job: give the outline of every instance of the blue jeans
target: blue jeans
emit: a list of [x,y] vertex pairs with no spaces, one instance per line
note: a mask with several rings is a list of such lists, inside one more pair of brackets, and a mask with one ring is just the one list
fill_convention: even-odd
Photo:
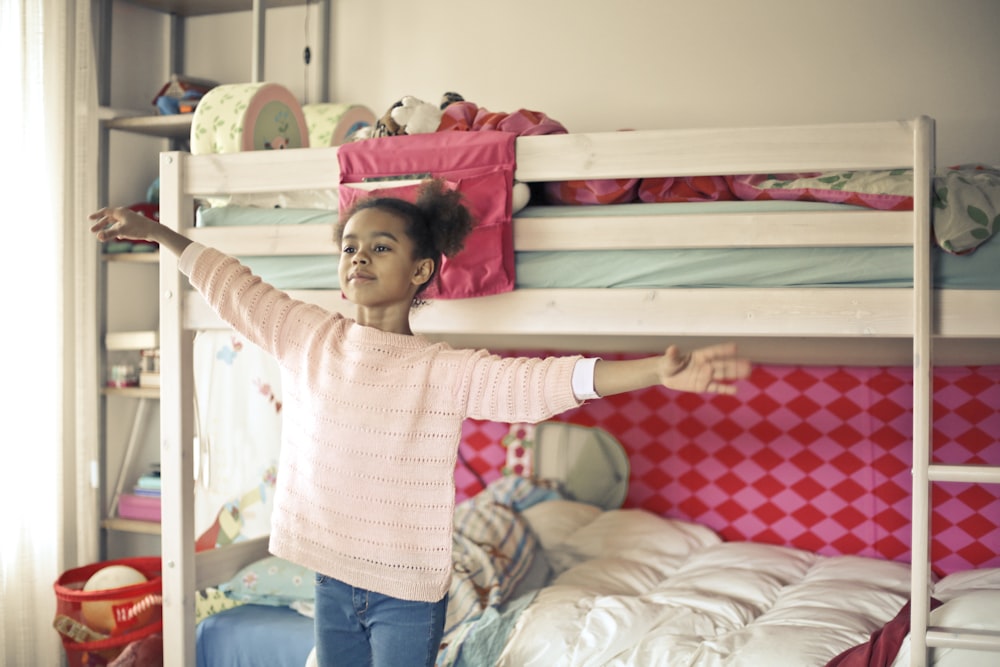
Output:
[[408,601],[350,586],[338,580],[321,574],[316,574],[315,614],[316,656],[319,667],[433,667],[444,631],[447,597],[435,603]]

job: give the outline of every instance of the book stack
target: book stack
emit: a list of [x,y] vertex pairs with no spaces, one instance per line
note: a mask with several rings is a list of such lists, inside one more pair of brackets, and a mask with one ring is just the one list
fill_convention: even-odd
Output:
[[130,494],[121,494],[118,511],[120,517],[130,519],[159,522],[161,517],[161,478],[158,464],[153,464],[152,469],[139,477]]
[[139,387],[160,387],[160,381],[159,348],[153,349],[145,349],[141,350],[141,358],[139,378]]
[[140,476],[137,481],[133,489],[135,494],[139,496],[160,498],[161,492],[161,480],[159,468],[159,464],[153,464],[150,471]]

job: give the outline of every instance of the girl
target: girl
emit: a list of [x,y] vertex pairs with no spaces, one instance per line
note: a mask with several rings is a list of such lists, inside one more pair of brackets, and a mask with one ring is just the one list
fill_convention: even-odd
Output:
[[580,405],[585,400],[659,384],[678,391],[735,392],[733,381],[748,376],[751,367],[728,345],[705,347],[684,356],[672,345],[663,355],[627,361],[604,361],[574,356],[542,359],[501,358],[482,350],[459,350],[412,333],[409,312],[440,267],[441,258],[459,252],[473,222],[459,195],[436,180],[423,185],[416,203],[390,198],[363,199],[338,224],[340,287],[357,309],[354,320],[296,300],[258,278],[236,260],[125,208],[104,208],[91,215],[93,233],[101,242],[115,237],[158,242],[161,248],[179,255],[179,268],[224,321],[279,360],[285,396],[281,452],[269,548],[276,555],[316,571],[316,653],[319,665],[380,666],[434,665],[442,634],[451,572],[451,536],[455,493],[453,476],[464,418],[509,422],[537,422]]

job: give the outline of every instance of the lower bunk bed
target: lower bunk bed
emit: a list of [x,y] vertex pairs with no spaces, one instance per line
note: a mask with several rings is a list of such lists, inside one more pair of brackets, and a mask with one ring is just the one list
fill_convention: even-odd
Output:
[[[514,476],[501,478],[457,508],[453,557],[454,569],[445,634],[437,665],[536,667],[687,665],[732,665],[788,667],[866,665],[876,651],[886,665],[909,665],[906,643],[910,569],[906,564],[857,556],[825,556],[790,547],[748,542],[726,542],[705,525],[662,517],[642,509],[607,509],[562,497],[557,483],[543,484]],[[200,607],[222,609],[200,620],[197,637],[197,665],[217,667],[300,667],[313,664],[311,605],[313,573],[271,556],[251,564],[219,588],[229,595],[223,602],[207,593]],[[934,582],[934,623],[1000,631],[1000,567],[952,574]],[[930,665],[971,667],[992,664],[990,653],[940,648],[932,653]]]
[[[826,664],[835,649],[865,642],[876,629],[898,650],[909,620],[902,606],[909,600],[905,515],[910,450],[906,438],[906,374],[904,370],[767,366],[737,396],[713,401],[675,399],[651,389],[607,410],[599,402],[566,416],[571,421],[526,425],[469,424],[462,443],[466,465],[456,469],[457,511],[450,631],[438,664],[493,664],[493,653],[509,646],[511,666],[523,659],[514,630],[521,615],[543,643],[560,627],[566,646],[604,646],[589,635],[598,630],[617,635],[641,627],[648,636],[676,634],[673,615],[653,626],[645,619],[651,608],[669,608],[672,615],[691,601],[676,592],[675,568],[689,568],[721,607],[690,628],[689,642],[712,644],[734,664],[747,655],[736,640],[773,629],[774,605],[785,599],[799,603],[783,631],[803,637],[816,653],[791,652],[786,664]],[[266,534],[282,394],[276,362],[229,331],[199,332],[194,344],[201,484],[195,493],[199,533],[221,552]],[[313,594],[313,572],[264,555],[259,541],[251,564],[197,596],[197,659],[199,665],[300,665],[313,644],[309,607]],[[951,600],[949,591],[969,588],[976,605],[996,606],[995,571],[1000,564],[1000,499],[981,489],[953,489],[934,519],[952,527],[934,541],[935,600]],[[996,451],[996,417],[983,419],[982,411],[1000,411],[1000,368],[951,369],[938,373],[938,446],[992,459]],[[719,564],[709,549],[736,549],[739,576],[762,577],[774,587],[774,598],[745,601],[744,582],[706,578],[696,560]],[[841,598],[811,581],[812,569],[827,561],[853,564],[848,576],[863,584],[836,583]],[[659,664],[646,653],[621,649],[622,657],[601,652],[590,664]],[[935,625],[948,625],[973,602],[958,602],[930,616]],[[772,581],[770,571],[780,559],[794,559],[803,571]],[[569,585],[560,607],[548,612],[534,602],[549,604],[547,587]],[[605,613],[603,603],[612,605],[607,627],[590,625],[576,613]],[[961,627],[996,628],[995,618],[966,616]],[[668,664],[713,664],[708,657],[683,655]],[[629,438],[622,446],[603,429],[576,425],[596,422]],[[947,664],[951,649],[935,649],[930,664]],[[497,479],[501,466],[509,473],[535,474],[542,482],[511,475]],[[891,585],[870,576],[894,572]],[[832,636],[831,643],[816,642],[810,633]],[[814,608],[842,619],[812,617]],[[966,665],[990,655],[965,654]],[[227,521],[216,519],[221,501]],[[486,492],[478,476],[492,479]]]
[[[466,624],[453,619],[441,664],[653,664],[650,655],[677,655],[668,664],[825,664],[895,619],[910,600],[915,631],[911,664],[925,664],[929,596],[964,589],[948,576],[933,584],[927,531],[930,498],[933,359],[950,364],[1000,364],[1000,287],[995,282],[995,238],[963,257],[929,247],[933,123],[921,119],[897,123],[715,131],[608,133],[518,138],[516,179],[524,182],[695,174],[808,172],[820,169],[912,169],[913,211],[889,211],[781,202],[776,210],[745,209],[724,201],[722,211],[640,208],[641,215],[597,207],[562,218],[528,208],[512,220],[510,246],[517,284],[475,298],[435,300],[415,313],[414,330],[459,345],[480,345],[499,350],[658,352],[667,341],[687,345],[734,339],[754,362],[912,365],[913,516],[912,567],[884,559],[821,554],[812,550],[726,538],[704,525],[638,509],[581,510],[577,501],[555,498],[510,510],[513,519],[538,545],[524,566],[536,576],[503,575],[492,588],[471,580],[464,592],[478,601]],[[219,326],[178,276],[171,258],[161,258],[161,407],[164,476],[173,480],[163,494],[165,648],[169,665],[189,664],[204,652],[206,664],[228,664],[214,652],[231,624],[247,627],[258,610],[307,643],[308,600],[295,600],[297,609],[247,604],[207,616],[194,637],[195,592],[262,576],[242,568],[267,566],[265,539],[238,541],[216,549],[196,550],[192,479],[185,473],[200,454],[190,448],[199,418],[190,408],[194,332]],[[291,255],[297,270],[318,254],[327,278],[336,275],[331,213],[320,213],[320,224],[247,224],[195,227],[195,197],[323,190],[338,182],[338,150],[323,149],[199,156],[167,152],[161,159],[161,219],[196,239],[245,259],[265,276],[267,262]],[[335,283],[293,278],[282,286],[298,298],[349,314]],[[806,249],[798,261],[812,278],[790,280],[777,256]],[[555,268],[559,283],[531,266],[557,257],[571,258],[569,267]],[[634,271],[618,285],[604,281],[610,265]],[[981,569],[976,587],[994,589],[993,571]],[[561,506],[573,515],[531,520]],[[295,650],[282,659],[298,665],[308,650]],[[737,271],[715,282],[706,268]],[[948,468],[937,480],[971,478]],[[237,212],[218,207],[202,220]],[[572,536],[573,516],[589,514]],[[969,462],[993,463],[991,452]],[[645,251],[651,255],[645,269],[637,260]],[[296,577],[312,589],[307,572]],[[720,254],[732,246],[743,255]],[[673,279],[662,273],[681,266]]]

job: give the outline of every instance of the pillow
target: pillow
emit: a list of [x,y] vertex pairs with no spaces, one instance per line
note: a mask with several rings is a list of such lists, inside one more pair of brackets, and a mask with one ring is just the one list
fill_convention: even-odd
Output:
[[960,594],[977,590],[995,590],[1000,589],[1000,568],[981,568],[952,573],[944,577],[934,585],[932,590],[933,596],[945,602]]
[[482,505],[487,507],[497,504],[509,507],[516,511],[521,512],[539,503],[562,499],[561,493],[556,485],[544,480],[536,480],[515,475],[506,475],[488,483],[487,487],[481,491],[474,497],[464,502]]
[[302,209],[317,209],[329,211],[336,215],[339,203],[339,194],[337,189],[278,192],[264,192],[236,193],[223,196],[207,198],[206,202],[211,208],[237,207],[249,207],[270,209],[277,208]]
[[933,224],[935,239],[940,247],[952,254],[969,253],[994,235],[1000,234],[1000,169],[990,168],[983,165],[962,165],[939,172],[934,181],[934,213]]
[[287,606],[297,601],[306,601],[313,600],[315,596],[315,572],[275,556],[269,556],[248,565],[238,572],[230,581],[217,586],[228,598],[242,602],[274,606]]
[[664,518],[642,509],[622,509],[603,512],[595,519],[570,535],[548,553],[550,562],[555,572],[560,573],[581,562],[595,558],[617,557],[645,562],[655,562],[658,557],[685,555],[696,549],[721,542],[721,538],[708,527],[685,521]]
[[[929,620],[932,626],[955,628],[992,633],[1000,632],[1000,591],[983,589],[969,592],[950,600],[931,612]],[[997,656],[996,652],[935,647],[931,653],[931,664],[940,667],[991,667],[997,665]]]
[[537,538],[542,548],[548,550],[559,544],[571,534],[592,521],[601,513],[600,508],[590,504],[574,501],[557,499],[536,504],[521,511],[521,515]]
[[861,582],[867,587],[884,589],[907,595],[910,590],[910,569],[907,564],[868,557],[852,555],[838,555],[819,560],[809,571],[809,581],[813,583],[823,581],[852,583]]
[[[935,608],[936,598],[932,598],[932,609],[929,618],[929,625],[937,627],[956,628],[968,630],[996,632],[1000,630],[1000,591],[986,588],[967,592],[954,598]],[[933,667],[993,667],[996,663],[996,652],[956,648],[935,647],[930,650],[930,659],[927,664]],[[909,641],[903,641],[891,667],[908,667],[911,663],[910,645]],[[908,613],[905,618],[908,627]],[[908,605],[904,611],[910,610]]]
[[662,562],[655,565],[622,558],[602,558],[583,562],[567,570],[553,580],[552,585],[576,587],[592,595],[601,596],[638,596],[653,590],[679,566],[679,562],[669,563],[670,567],[664,567]]

